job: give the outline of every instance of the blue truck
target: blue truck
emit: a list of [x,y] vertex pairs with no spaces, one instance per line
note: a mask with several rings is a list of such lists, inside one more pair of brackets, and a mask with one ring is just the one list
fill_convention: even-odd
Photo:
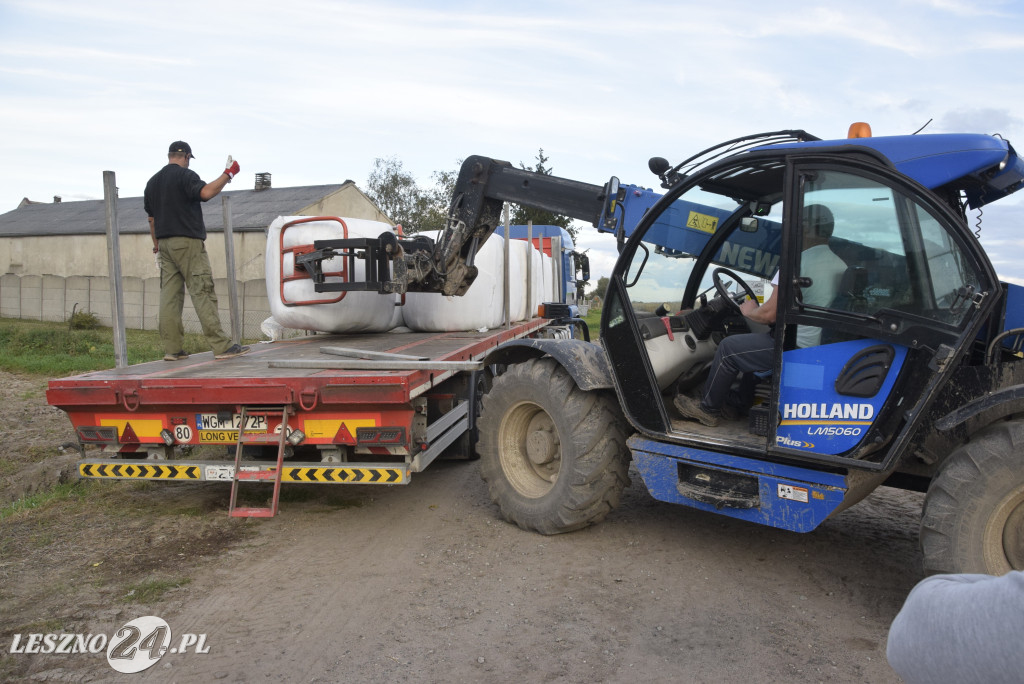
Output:
[[[572,237],[568,230],[556,225],[510,225],[509,230],[510,239],[528,240],[540,251],[549,256],[556,255],[558,280],[557,301],[577,305],[582,302],[584,288],[589,279],[589,259],[585,253],[576,251]],[[503,228],[499,227],[496,232],[503,235]]]

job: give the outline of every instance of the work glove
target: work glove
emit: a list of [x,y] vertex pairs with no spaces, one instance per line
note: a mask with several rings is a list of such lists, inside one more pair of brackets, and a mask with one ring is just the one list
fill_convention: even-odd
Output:
[[229,181],[240,171],[240,167],[238,163],[234,161],[231,155],[227,156],[226,167],[224,173],[229,176]]

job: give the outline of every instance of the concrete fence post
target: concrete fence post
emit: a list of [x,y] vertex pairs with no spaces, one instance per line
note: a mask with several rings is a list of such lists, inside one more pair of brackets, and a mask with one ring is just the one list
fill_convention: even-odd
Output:
[[103,171],[103,178],[106,213],[107,245],[108,249],[108,265],[110,280],[111,314],[114,337],[115,364],[117,368],[127,367],[127,354],[123,315],[123,293],[121,279],[121,267],[118,223],[117,218],[117,189],[114,171]]
[[238,304],[238,292],[235,268],[232,217],[230,197],[222,194],[223,220],[223,225],[229,306],[231,333],[233,343],[240,343],[242,338],[241,321]]

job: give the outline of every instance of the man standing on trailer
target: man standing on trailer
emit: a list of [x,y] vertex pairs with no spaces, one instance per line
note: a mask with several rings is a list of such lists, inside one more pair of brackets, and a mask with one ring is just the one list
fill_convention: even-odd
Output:
[[189,357],[183,348],[184,331],[182,320],[185,288],[187,288],[205,336],[217,360],[245,354],[250,348],[233,342],[222,329],[209,259],[205,247],[206,232],[201,203],[216,197],[240,170],[239,164],[229,156],[224,172],[212,182],[204,183],[197,174],[188,167],[193,157],[190,145],[183,141],[175,141],[169,146],[168,163],[148,181],[144,195],[144,205],[161,273],[159,316],[159,331],[167,362]]

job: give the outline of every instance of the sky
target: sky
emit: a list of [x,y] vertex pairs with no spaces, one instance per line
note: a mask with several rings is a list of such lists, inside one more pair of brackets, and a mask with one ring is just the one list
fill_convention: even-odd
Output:
[[[1016,0],[860,0],[848,3],[780,0],[650,1],[559,0],[506,2],[290,0],[231,2],[0,0],[0,213],[13,210],[24,197],[37,201],[102,199],[104,170],[115,171],[120,196],[140,196],[149,177],[165,163],[168,143],[186,139],[196,155],[191,168],[208,181],[219,175],[229,153],[241,164],[240,187],[249,187],[256,172],[271,172],[275,187],[366,181],[376,158],[395,158],[425,186],[434,171],[455,170],[458,160],[477,154],[530,165],[541,147],[555,175],[602,185],[613,174],[626,183],[657,187],[646,161],[656,155],[676,162],[719,141],[768,130],[803,129],[821,138],[843,138],[851,121],[867,121],[877,136],[923,132],[997,133],[1024,149],[1024,93],[1017,70],[1024,61],[1024,6]],[[984,209],[980,237],[1002,278],[1024,285],[1024,236],[1017,230],[1024,193]],[[590,250],[593,279],[610,274],[615,254],[612,238],[584,227],[578,246]]]

